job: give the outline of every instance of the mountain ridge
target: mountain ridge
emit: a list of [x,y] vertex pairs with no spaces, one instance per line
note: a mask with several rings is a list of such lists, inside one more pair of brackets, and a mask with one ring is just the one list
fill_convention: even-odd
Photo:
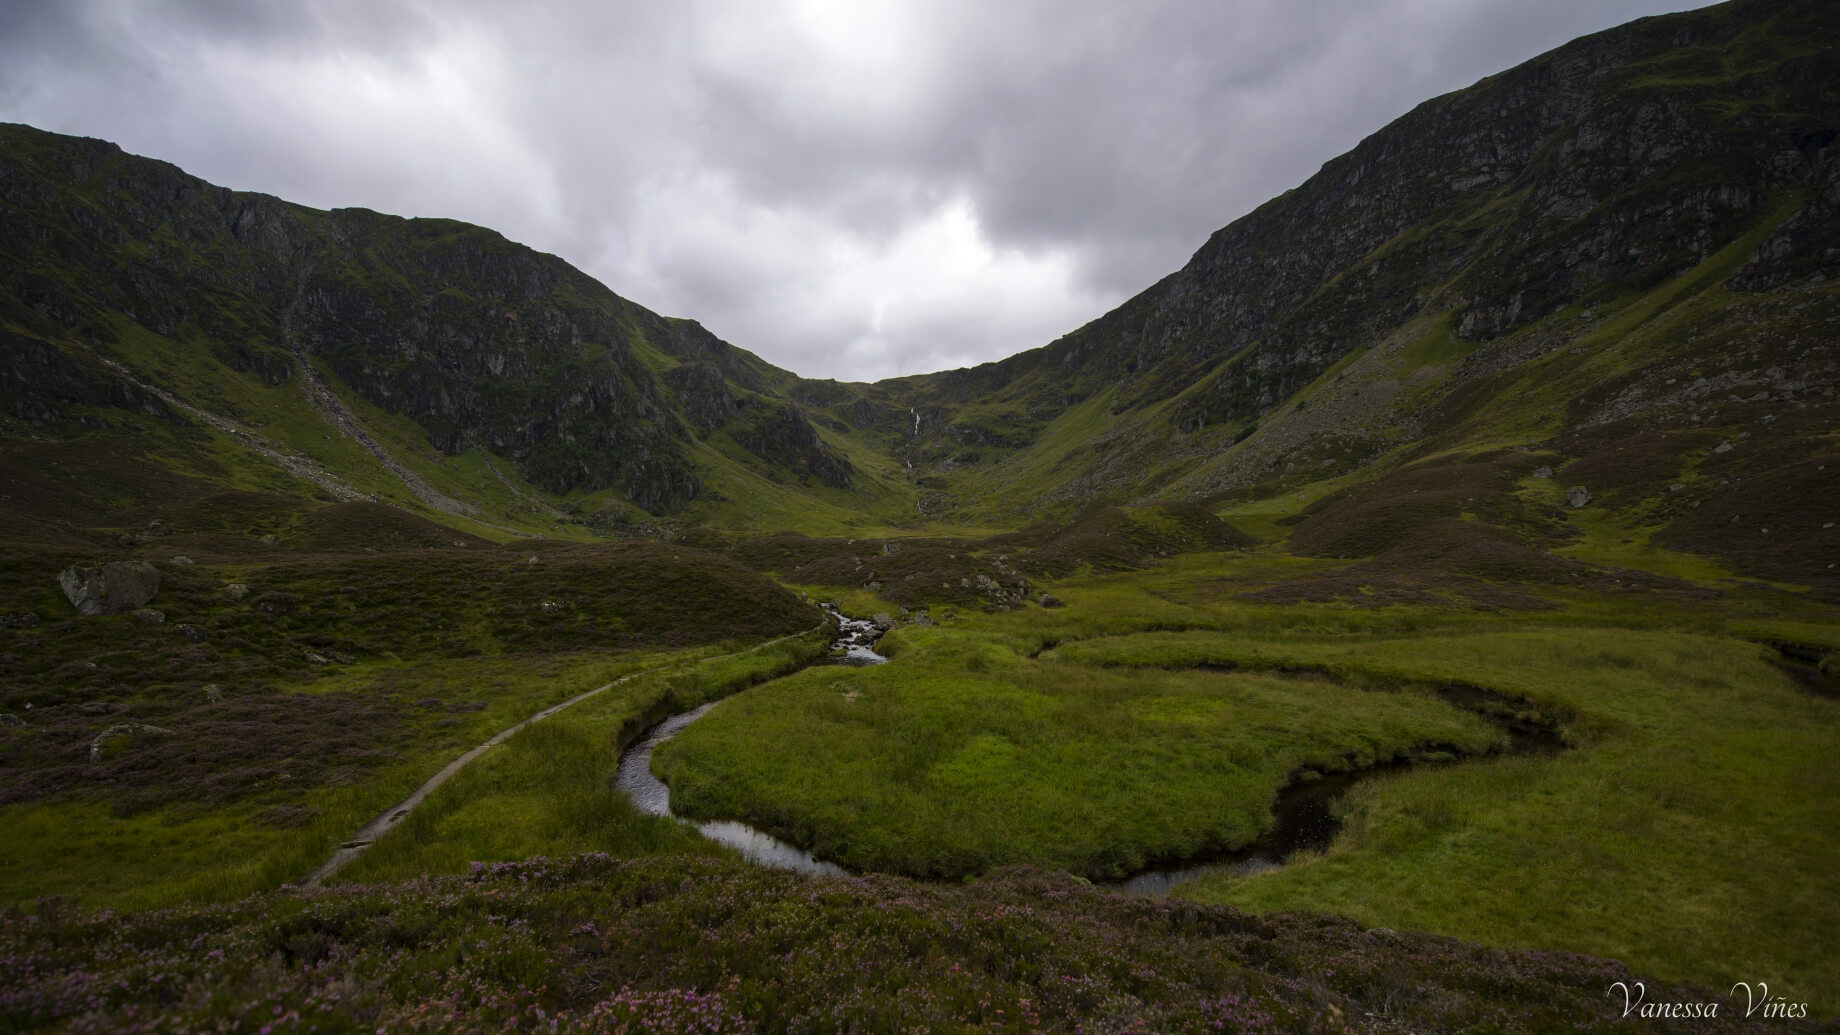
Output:
[[[27,247],[1,270],[9,416],[16,432],[171,408],[91,361],[102,352],[190,403],[223,402],[228,417],[297,406],[273,393],[314,378],[354,409],[345,422],[299,413],[284,444],[333,468],[350,460],[315,442],[329,424],[368,445],[381,477],[437,511],[495,513],[510,527],[522,513],[553,535],[569,526],[666,531],[698,523],[830,530],[1013,526],[1116,504],[1319,496],[1442,452],[1511,445],[1580,460],[1596,428],[1638,433],[1740,424],[1781,406],[1831,408],[1840,368],[1803,330],[1833,318],[1840,232],[1840,114],[1836,16],[1825,4],[1740,1],[1607,29],[1413,108],[1292,189],[1213,233],[1184,267],[1056,342],[977,367],[858,384],[803,378],[719,339],[694,322],[652,314],[559,260],[468,224],[340,209],[321,212],[265,196],[227,191],[109,145],[10,126],[0,131],[0,228]],[[1831,416],[1797,421],[1800,448],[1829,448]],[[497,481],[508,491],[490,506],[472,498]],[[1734,393],[1765,410],[1718,409]]]

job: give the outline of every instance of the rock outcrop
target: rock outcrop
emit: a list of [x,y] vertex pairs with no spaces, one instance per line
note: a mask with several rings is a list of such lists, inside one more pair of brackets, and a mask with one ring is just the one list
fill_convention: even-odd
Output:
[[78,613],[85,615],[123,614],[133,612],[145,606],[157,594],[160,584],[160,573],[152,564],[139,561],[73,565],[59,574],[58,583]]

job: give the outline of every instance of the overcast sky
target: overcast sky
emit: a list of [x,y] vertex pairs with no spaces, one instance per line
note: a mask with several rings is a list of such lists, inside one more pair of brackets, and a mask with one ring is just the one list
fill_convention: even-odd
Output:
[[969,365],[1048,343],[1180,267],[1211,232],[1286,189],[1423,99],[1464,86],[1578,36],[1648,14],[1702,5],[1664,0],[868,0],[321,0],[0,0],[0,119],[104,138],[222,184],[313,205],[465,219],[569,260],[623,295],[664,314],[695,318],[727,340],[807,376],[862,380]]

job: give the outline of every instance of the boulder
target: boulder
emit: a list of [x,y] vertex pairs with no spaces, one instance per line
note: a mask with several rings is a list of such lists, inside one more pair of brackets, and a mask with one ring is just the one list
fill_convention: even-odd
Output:
[[1582,508],[1590,502],[1592,498],[1584,486],[1574,486],[1566,490],[1566,497],[1569,505],[1574,509]]
[[130,612],[147,604],[157,593],[160,583],[159,571],[147,562],[130,561],[74,565],[59,574],[58,581],[66,596],[81,615],[119,614]]
[[40,624],[40,618],[36,613],[30,612],[15,614],[0,615],[0,627],[19,629],[28,629],[33,628]]
[[233,601],[239,601],[248,596],[250,591],[248,585],[237,583],[231,583],[226,586],[224,591],[226,596]]
[[1550,479],[1553,475],[1553,469],[1544,465],[1535,469],[1532,476],[1536,479]]
[[138,722],[128,722],[111,726],[99,734],[92,742],[89,756],[92,763],[103,761],[106,756],[106,745],[111,741],[121,737],[127,737],[139,733],[162,735],[171,735],[174,731]]

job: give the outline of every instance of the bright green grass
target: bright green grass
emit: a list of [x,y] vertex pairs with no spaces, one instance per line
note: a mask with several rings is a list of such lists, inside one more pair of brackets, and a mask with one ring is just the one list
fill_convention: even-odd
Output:
[[398,879],[425,873],[461,872],[473,861],[498,861],[599,851],[621,856],[718,851],[683,824],[640,814],[612,785],[622,746],[653,721],[808,665],[827,649],[827,630],[728,655],[677,664],[618,683],[606,692],[525,729],[458,774],[339,875],[338,880],[363,881]]
[[[1133,844],[1204,845],[1205,837],[1181,840],[1190,795],[1217,793],[1237,745],[1312,745],[1314,716],[1334,716],[1336,736],[1375,719],[1309,696],[1346,693],[1375,703],[1426,699],[1277,678],[1274,669],[1322,670],[1342,683],[1403,687],[1462,681],[1528,700],[1563,722],[1573,749],[1553,758],[1499,757],[1417,769],[1362,785],[1347,799],[1348,823],[1331,851],[1265,876],[1190,885],[1185,894],[1254,909],[1320,909],[1399,929],[1424,929],[1492,943],[1609,955],[1661,977],[1716,987],[1760,979],[1831,1011],[1838,1006],[1840,895],[1840,777],[1830,760],[1840,736],[1840,703],[1801,691],[1753,638],[1834,645],[1832,608],[1754,583],[1730,585],[1719,602],[1550,592],[1562,611],[1489,613],[1450,609],[1251,606],[1234,599],[1244,587],[1336,565],[1261,552],[1173,557],[1157,569],[1070,580],[1050,587],[1067,608],[961,615],[937,629],[903,627],[883,642],[894,663],[874,670],[818,669],[750,691],[667,745],[656,761],[685,808],[748,818],[853,864],[947,873],[1002,859],[1075,867],[1130,858]],[[1281,718],[1210,725],[1205,712],[1229,704],[1246,712],[1282,701]],[[1202,663],[1243,666],[1239,675],[1194,671]]]
[[741,695],[661,748],[654,761],[682,810],[704,817],[738,817],[760,822],[852,868],[959,877],[1025,861],[1102,877],[1120,876],[1157,860],[1250,843],[1269,826],[1271,799],[1296,770],[1365,767],[1435,742],[1478,754],[1500,743],[1490,726],[1427,695],[1367,691],[1324,680],[1200,672],[1128,673],[1022,656],[1003,640],[950,629],[912,628],[891,645],[895,663],[868,669],[816,668]]
[[[473,659],[417,664],[372,664],[337,670],[312,686],[311,691],[351,690],[447,704],[481,702],[486,708],[452,715],[439,707],[410,720],[396,760],[345,786],[317,787],[283,800],[264,798],[216,808],[187,804],[126,817],[113,815],[106,803],[78,800],[10,806],[0,810],[0,824],[7,832],[7,850],[0,853],[0,905],[18,905],[46,895],[64,895],[88,905],[121,908],[159,907],[186,901],[227,901],[304,877],[322,862],[338,844],[387,807],[397,803],[454,756],[542,708],[633,671],[682,664],[724,649],[713,646],[684,651]],[[277,803],[312,809],[310,821],[295,828],[275,828],[257,818]]]
[[1840,919],[1840,832],[1830,820],[1840,796],[1840,776],[1827,761],[1840,737],[1840,703],[1806,694],[1770,666],[1765,650],[1727,638],[1622,629],[1568,628],[1343,639],[1251,639],[1196,632],[1072,643],[1056,653],[1092,663],[1174,666],[1201,662],[1312,665],[1383,678],[1467,681],[1521,695],[1568,719],[1580,747],[1555,759],[1512,759],[1411,773],[1364,786],[1350,797],[1348,826],[1328,854],[1261,877],[1217,879],[1182,889],[1189,896],[1255,908],[1319,908],[1389,927],[1428,929],[1489,942],[1610,955],[1663,977],[1717,986],[1739,980],[1781,981],[1797,996],[1833,1005],[1840,952],[1826,935]]

